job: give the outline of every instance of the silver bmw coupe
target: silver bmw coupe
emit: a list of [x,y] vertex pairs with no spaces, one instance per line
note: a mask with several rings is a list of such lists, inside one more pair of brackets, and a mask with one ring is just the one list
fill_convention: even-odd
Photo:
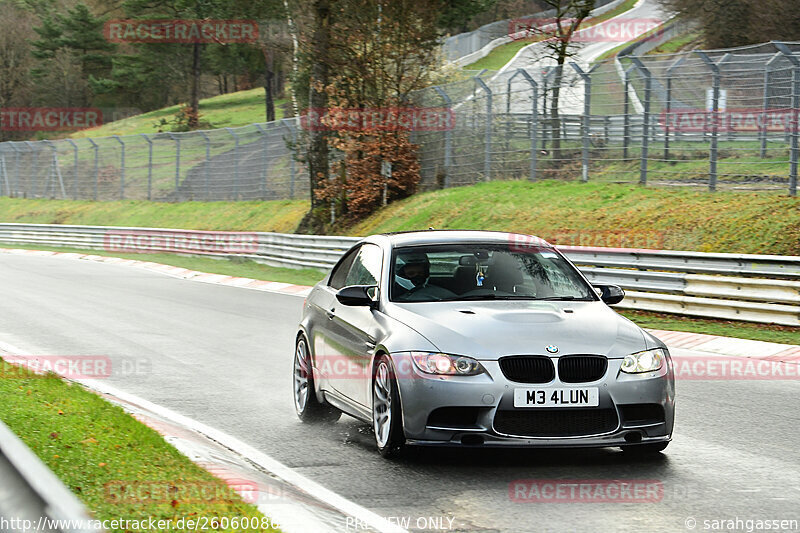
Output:
[[630,453],[657,453],[665,449],[672,437],[674,414],[674,380],[672,360],[665,344],[608,307],[623,300],[624,292],[615,285],[591,285],[575,266],[550,244],[533,236],[487,231],[421,231],[369,236],[345,253],[325,279],[315,286],[307,298],[297,336],[293,372],[294,403],[299,418],[305,422],[332,422],[344,413],[372,424],[378,449],[384,457],[397,454],[407,445],[465,446],[594,447],[618,446]]

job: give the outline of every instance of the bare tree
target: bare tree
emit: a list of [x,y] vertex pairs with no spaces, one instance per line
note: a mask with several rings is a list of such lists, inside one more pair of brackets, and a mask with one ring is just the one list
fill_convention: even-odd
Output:
[[[31,49],[29,41],[34,23],[34,17],[28,12],[21,9],[9,2],[0,2],[0,108],[12,106],[20,106],[29,104],[31,79],[30,74],[32,63]],[[0,140],[4,139],[5,132],[0,127]]]
[[[309,93],[309,105],[312,110],[325,110],[328,106],[328,96],[326,90],[329,84],[330,49],[331,37],[331,0],[313,0],[312,5],[313,21],[312,26],[311,57]],[[328,133],[322,128],[312,128],[309,133],[308,166],[310,181],[310,193],[312,210],[318,203],[316,192],[319,183],[326,183],[329,177],[329,158]]]
[[531,32],[542,37],[545,50],[544,57],[552,59],[556,63],[554,81],[551,92],[550,115],[551,129],[553,133],[552,146],[553,161],[557,164],[561,159],[561,134],[559,108],[562,87],[564,80],[564,66],[569,58],[575,55],[578,47],[574,40],[575,33],[579,30],[581,25],[595,7],[595,0],[540,0],[546,7],[554,11],[553,19],[548,19],[547,23],[539,28],[532,28]]

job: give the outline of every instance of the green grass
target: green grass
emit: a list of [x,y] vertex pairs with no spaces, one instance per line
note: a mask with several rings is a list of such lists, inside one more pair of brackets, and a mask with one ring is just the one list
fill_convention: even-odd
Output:
[[528,39],[521,39],[498,47],[492,50],[488,55],[481,59],[464,67],[464,70],[481,70],[486,69],[492,71],[496,71],[501,69],[523,48],[534,42],[534,40]]
[[[479,70],[483,69],[492,70],[499,70],[503,67],[523,48],[528,45],[541,40],[541,38],[531,38],[518,40],[495,48],[485,57],[471,64],[464,67],[464,70]],[[585,20],[581,27],[588,27],[603,22],[621,14],[631,9],[636,4],[637,0],[627,0],[614,9],[597,17]]]
[[640,311],[619,310],[620,313],[644,328],[691,332],[706,334],[796,345],[800,345],[800,327],[754,324],[742,322],[707,319]]
[[307,202],[302,200],[290,201],[286,200],[259,202],[193,202],[171,203],[136,201],[99,202],[63,200],[18,199],[0,198],[0,221],[33,223],[154,227],[230,231],[262,231],[292,233],[307,210]]
[[654,188],[593,182],[585,183],[548,180],[536,183],[521,181],[499,181],[420,194],[388,206],[349,230],[350,234],[361,235],[389,231],[424,229],[432,226],[438,229],[482,229],[512,231],[533,234],[565,244],[580,244],[588,239],[591,244],[600,245],[614,237],[602,232],[630,236],[634,244],[644,240],[641,247],[718,252],[800,255],[800,199],[766,192],[721,191],[713,194],[703,191],[672,188]]
[[[109,402],[77,385],[64,381],[52,374],[40,376],[0,361],[2,372],[0,379],[0,417],[25,443],[78,497],[98,520],[126,519],[131,520],[154,519],[172,521],[182,517],[263,517],[254,506],[246,503],[223,482],[192,462],[164,440],[159,434]],[[145,487],[151,482],[163,487],[164,482],[172,483],[185,494],[197,494],[199,489],[213,487],[214,501],[182,496],[170,501],[160,497],[118,500],[116,488],[121,485]],[[146,531],[142,528],[115,531]]]
[[[236,92],[201,100],[200,105],[201,121],[209,123],[208,129],[243,126],[266,121],[264,88],[258,88],[249,90]],[[129,135],[145,133],[157,133],[155,125],[162,117],[170,121],[180,109],[180,105],[175,105],[106,124],[99,127],[80,131],[71,135],[72,138],[100,137],[114,135]],[[286,98],[275,101],[276,119],[283,119],[283,112],[282,105],[286,103]]]
[[684,34],[679,35],[667,41],[648,53],[647,55],[656,54],[664,54],[682,52],[680,51],[695,49],[704,49],[703,33],[699,31],[691,31]]
[[[418,194],[390,205],[354,226],[333,228],[330,233],[342,235],[365,235],[381,232],[429,228],[491,229],[535,234],[567,244],[570,237],[579,245],[587,236],[597,246],[608,233],[633,236],[630,243],[652,248],[717,252],[800,255],[800,200],[777,192],[720,191],[712,194],[703,189],[659,188],[601,182],[599,178],[610,180],[624,172],[633,172],[635,165],[629,167],[594,169],[590,183],[545,180],[535,183],[523,181],[499,181]],[[99,202],[0,198],[0,222],[15,222],[157,227],[211,230],[292,232],[308,209],[305,201],[180,203],[174,204],[151,202]],[[699,160],[694,163],[700,176],[708,162]]]

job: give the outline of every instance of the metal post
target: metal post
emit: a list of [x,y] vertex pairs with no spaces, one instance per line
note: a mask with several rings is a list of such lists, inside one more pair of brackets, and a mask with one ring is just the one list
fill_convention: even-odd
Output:
[[66,140],[73,148],[73,176],[74,184],[73,199],[78,199],[79,195],[79,180],[78,147],[76,143],[71,139],[67,138]]
[[623,158],[626,162],[629,154],[630,132],[630,74],[636,67],[635,63],[624,70],[624,95],[623,130]]
[[[44,197],[50,191],[50,187],[54,180],[55,171],[54,162],[51,157],[50,171],[48,175],[47,182],[42,191]],[[47,146],[51,148],[53,157],[55,157],[56,153],[53,142],[50,140],[46,140],[42,142],[44,142]],[[55,198],[55,188],[53,188],[53,192],[50,194],[50,198],[53,199]]]
[[259,124],[254,124],[254,125],[262,135],[263,146],[262,153],[262,165],[261,188],[261,192],[260,196],[262,200],[266,200],[267,179],[268,159],[268,132]]
[[145,134],[139,134],[148,142],[148,169],[147,192],[147,198],[149,202],[152,198],[152,184],[153,162],[153,143],[151,139]]
[[118,134],[113,136],[121,146],[121,154],[120,185],[120,200],[124,200],[125,194],[125,144]]
[[[66,199],[66,193],[60,168],[58,164],[58,159],[57,148],[54,142],[48,140],[47,143],[51,148],[53,153],[53,174],[57,176],[62,196],[62,199]],[[52,195],[55,197],[55,194]]]
[[642,141],[640,167],[640,185],[646,185],[647,181],[648,163],[649,136],[650,114],[652,83],[652,76],[650,72],[644,65],[638,57],[630,57],[635,66],[645,78],[645,95],[642,132]]
[[99,171],[99,148],[96,142],[91,138],[87,138],[93,148],[94,152],[94,178],[93,197],[95,201],[98,199]]
[[[452,158],[452,128],[447,128],[444,133],[445,150],[444,157],[444,168],[445,172],[444,179],[444,188],[448,188],[450,185]],[[439,95],[443,99],[444,103],[447,108],[449,113],[452,113],[452,100],[441,87],[437,86],[432,87]]]
[[767,157],[767,123],[769,103],[769,90],[770,72],[773,64],[782,56],[781,52],[776,52],[776,54],[766,63],[764,71],[762,107],[761,122],[759,130],[760,148],[760,156],[762,159]]
[[672,107],[672,90],[673,74],[677,69],[685,60],[685,55],[677,60],[667,69],[666,74],[667,89],[665,110],[664,133],[664,161],[670,161],[670,123],[672,119],[671,115]]
[[[290,156],[290,199],[294,199],[294,195],[296,176],[296,161],[294,156]],[[292,138],[292,146],[297,146],[297,128],[286,124],[291,122],[291,119],[282,119],[281,123],[288,131]],[[299,121],[299,117],[294,120]]]
[[3,181],[5,184],[6,196],[11,197],[11,189],[8,177],[6,165],[5,154],[2,154],[2,147],[0,144],[0,172],[2,172],[3,177]]
[[570,65],[581,77],[584,83],[584,111],[582,119],[582,181],[587,183],[589,170],[589,161],[591,118],[591,75],[600,64],[598,63],[588,71],[584,71],[577,63],[571,61]]
[[712,109],[710,113],[711,123],[711,140],[709,164],[709,190],[713,192],[717,187],[718,171],[717,167],[718,159],[719,115],[720,88],[721,80],[721,65],[732,56],[727,52],[718,62],[715,62],[704,52],[696,50],[694,52],[705,62],[712,72]]
[[[531,125],[529,131],[529,135],[531,140],[530,151],[530,170],[529,179],[532,181],[536,179],[537,167],[537,150],[538,104],[538,85],[529,73],[524,68],[520,68],[508,79],[508,93],[510,96],[510,89],[512,81],[518,76],[522,76],[530,85],[532,89],[532,102]],[[507,104],[507,109],[510,109],[510,99]]]
[[180,156],[181,146],[180,137],[176,136],[175,134],[170,132],[168,134],[173,141],[175,141],[176,145],[175,173],[175,185],[176,201],[178,200],[178,196],[180,181]]
[[531,85],[532,91],[532,105],[530,137],[530,180],[535,181],[537,177],[537,169],[538,117],[538,84],[528,72],[524,69],[520,68],[513,76],[520,75]]
[[38,153],[35,149],[30,141],[23,141],[32,155],[32,162],[28,172],[29,180],[28,179],[31,196],[35,197],[39,187],[37,187],[36,179],[38,176]]
[[200,130],[199,133],[204,138],[205,144],[204,178],[205,197],[206,201],[209,201],[211,196],[210,191],[210,139],[207,134],[207,131],[203,130]]
[[486,114],[484,163],[484,179],[487,181],[491,181],[491,154],[492,132],[492,113],[493,93],[483,80],[476,76],[473,78],[477,87],[480,87],[486,94],[487,101],[486,108]]
[[791,131],[791,152],[790,175],[789,194],[796,197],[797,189],[798,167],[799,148],[798,113],[800,110],[800,61],[784,43],[773,42],[774,46],[791,61],[793,66],[792,85],[792,108]]
[[9,144],[15,152],[15,180],[14,178],[15,185],[15,189],[18,193],[20,188],[19,177],[19,171],[20,163],[19,150],[14,142],[9,142]]
[[234,132],[232,128],[226,126],[226,130],[234,139],[235,144],[234,147],[234,185],[233,196],[234,200],[239,200],[239,136]]

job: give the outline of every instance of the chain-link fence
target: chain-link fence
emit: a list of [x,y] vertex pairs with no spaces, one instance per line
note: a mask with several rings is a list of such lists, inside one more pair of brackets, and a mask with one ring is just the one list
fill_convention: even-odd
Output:
[[[498,179],[556,178],[684,185],[702,185],[714,190],[719,187],[782,189],[796,193],[798,154],[798,109],[800,105],[800,43],[771,43],[738,49],[641,56],[626,55],[585,66],[569,62],[561,68],[543,58],[536,69],[484,72],[470,79],[421,90],[416,99],[419,106],[448,106],[455,114],[454,127],[448,131],[416,131],[412,139],[420,145],[423,189],[471,184]],[[558,104],[554,98],[554,87],[559,87]]]
[[63,198],[101,200],[143,199],[161,201],[216,200],[263,200],[307,197],[309,188],[307,172],[293,155],[300,131],[295,118],[270,123],[254,124],[243,127],[181,133],[162,133],[48,141],[0,142],[0,190],[5,196],[35,198]]
[[[798,111],[800,107],[800,43],[770,43],[738,49],[643,56],[623,55],[590,65],[566,64],[561,68],[544,58],[533,68],[484,73],[417,92],[412,100],[416,109],[445,109],[449,115],[447,127],[411,128],[412,141],[419,146],[423,190],[464,185],[500,179],[575,179],[648,184],[783,190],[796,194],[798,166]],[[277,122],[207,131],[45,141],[0,143],[0,194],[14,197],[106,200],[139,199],[163,201],[309,198],[309,177],[301,156],[305,153],[300,119],[285,119]]]

